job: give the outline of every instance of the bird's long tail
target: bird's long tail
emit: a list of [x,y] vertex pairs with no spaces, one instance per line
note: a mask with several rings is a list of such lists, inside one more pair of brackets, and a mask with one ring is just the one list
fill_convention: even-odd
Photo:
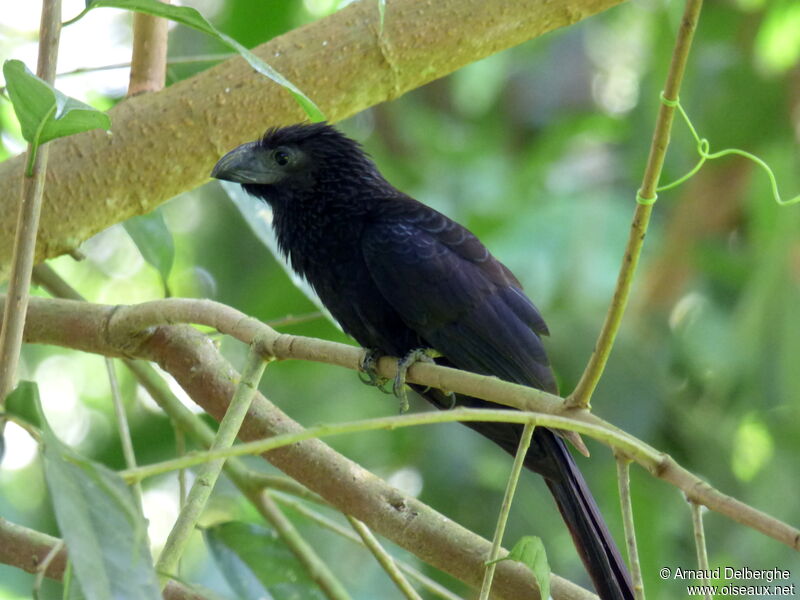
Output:
[[592,496],[584,479],[562,439],[544,428],[537,428],[534,433],[537,445],[547,448],[559,473],[557,477],[544,476],[546,483],[569,530],[579,554],[592,580],[598,594],[602,600],[633,600],[634,596],[629,572]]
[[[562,439],[546,428],[537,427],[524,463],[527,468],[543,476],[574,541],[575,546],[601,600],[633,600],[634,596],[629,573],[617,547],[601,515],[598,507],[581,473]],[[523,426],[517,424],[470,422],[465,424],[494,442],[512,455],[516,454]],[[437,390],[411,385],[414,389],[438,408],[449,408],[449,399]],[[476,399],[458,395],[456,405],[472,407],[482,407],[495,406]]]

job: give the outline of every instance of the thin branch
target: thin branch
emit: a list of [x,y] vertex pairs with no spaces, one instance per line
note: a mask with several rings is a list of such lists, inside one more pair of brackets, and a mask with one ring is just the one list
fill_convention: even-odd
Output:
[[[266,475],[252,471],[237,459],[226,460],[225,469],[232,482],[248,497],[257,509],[276,529],[290,549],[298,558],[329,599],[348,597],[343,587],[323,561],[317,556],[315,551],[302,539],[291,524],[279,511],[270,494],[264,493],[263,488],[268,487],[281,490],[317,503],[325,501],[294,480]],[[148,365],[139,361],[129,361],[131,369],[153,398],[181,430],[186,432],[202,445],[211,446],[214,436],[210,428],[186,408],[172,393],[161,377]],[[424,586],[448,600],[458,600],[454,597],[442,594],[443,588],[408,565],[400,565],[407,570]],[[353,536],[354,541],[360,541]]]
[[[137,464],[124,404],[119,386],[114,364],[113,359],[106,357],[105,362],[108,375],[112,399],[118,431],[125,461],[127,468],[135,468]],[[138,483],[134,485],[134,490],[137,500],[141,505],[142,495],[142,491],[141,487]]]
[[[133,48],[129,84],[127,96],[131,97],[143,93],[160,91],[164,86],[166,75],[166,65],[168,34],[168,21],[163,19],[142,13],[136,12],[133,18]],[[169,5],[170,0],[159,0]]]
[[350,600],[350,596],[340,581],[334,577],[326,563],[319,557],[314,549],[302,536],[278,506],[267,491],[251,492],[247,494],[251,501],[256,497],[254,503],[261,514],[265,516],[288,546],[298,558],[326,596],[332,600]]
[[[187,496],[187,477],[185,468],[178,471],[178,497],[180,510],[184,507]],[[184,431],[173,424],[176,444],[176,453],[178,456],[182,456],[186,454],[186,441]]]
[[514,494],[524,463],[534,430],[534,425],[529,422],[524,425],[523,430],[507,484],[496,526],[492,544],[492,548],[488,558],[480,593],[480,600],[488,600],[501,548],[504,534]]
[[117,472],[129,483],[222,459],[261,454],[306,440],[378,430],[393,430],[406,427],[455,422],[485,422],[530,424],[554,429],[574,431],[628,450],[634,449],[615,432],[564,417],[530,412],[488,409],[455,408],[448,411],[407,414],[312,426],[299,431],[248,442],[231,447],[215,448],[200,452],[194,452],[180,457]]
[[[57,545],[63,545],[62,540],[11,522],[0,516],[0,563],[13,566],[32,574],[36,573]],[[204,596],[182,584],[173,581],[168,584],[164,592],[164,599],[169,600],[208,600]],[[67,560],[67,554],[63,546],[59,551],[55,552],[48,565],[43,569],[46,577],[60,581],[63,576]]]
[[327,505],[325,501],[317,495],[301,484],[294,480],[283,476],[271,475],[252,470],[248,470],[246,474],[248,482],[248,486],[254,489],[283,492],[304,500],[318,504]]
[[[692,515],[692,520],[698,566],[701,576],[698,581],[705,586],[708,586],[710,582],[709,577],[710,570],[706,545],[702,515],[703,507],[693,502],[689,501],[688,503],[690,507]],[[705,591],[705,599],[711,600],[711,595]]]
[[[205,463],[199,472],[189,492],[186,503],[180,512],[176,523],[169,535],[162,552],[156,564],[156,569],[163,585],[176,574],[176,568],[191,535],[205,507],[225,462],[224,457]],[[257,389],[258,384],[267,364],[254,346],[249,353],[248,360],[230,405],[223,418],[211,449],[230,449],[234,443]]]
[[656,191],[669,141],[675,108],[670,102],[678,99],[691,45],[702,5],[702,0],[687,0],[683,17],[676,41],[664,90],[664,98],[668,101],[661,104],[641,187],[637,195],[637,203],[624,256],[613,297],[592,355],[575,389],[568,399],[568,405],[578,407],[588,407],[592,396],[601,377],[610,354],[627,305],[636,268],[638,263],[656,196]]
[[411,585],[401,571],[390,554],[383,548],[378,540],[364,523],[352,517],[347,516],[348,521],[353,529],[357,532],[366,547],[373,555],[405,598],[409,600],[422,600],[421,597]]
[[[271,498],[262,488],[265,483],[276,484],[274,480],[253,472],[237,459],[232,459],[225,462],[226,473],[235,486],[246,496],[259,512],[276,530],[286,544],[304,566],[311,577],[330,600],[341,600],[348,597],[344,587],[307,542],[303,539],[290,522],[284,517]],[[185,407],[171,391],[166,383],[149,364],[138,361],[126,361],[127,365],[159,406],[168,414],[179,430],[185,432],[201,445],[210,447],[214,440],[214,434],[210,427]],[[295,486],[283,486],[287,490],[297,492],[297,488],[302,488],[309,496],[315,496],[305,488],[292,480],[286,480]]]
[[[273,494],[276,501],[320,526],[354,543],[365,546],[364,541],[356,534],[329,518],[293,499],[280,494]],[[398,567],[409,577],[416,581],[429,592],[445,600],[464,600],[451,591],[413,567],[404,561],[397,560]]]
[[[235,53],[219,53],[215,54],[202,54],[179,57],[168,57],[166,61],[167,66],[179,64],[191,64],[199,62],[221,62],[239,55]],[[132,62],[119,63],[89,67],[82,67],[56,74],[56,78],[79,75],[95,72],[131,68]]]
[[34,600],[40,600],[40,592],[44,577],[54,559],[65,547],[63,540],[59,540],[56,544],[54,544],[44,559],[36,570],[36,573],[33,588],[33,596]]
[[623,522],[628,556],[632,578],[634,595],[637,600],[645,600],[645,594],[642,575],[637,546],[630,489],[630,460],[619,452],[615,453],[617,464],[617,474]]
[[[29,142],[27,150],[28,157],[35,152],[30,176],[22,175],[22,196],[17,210],[11,270],[7,294],[13,300],[5,304],[0,333],[0,408],[4,404],[5,399],[15,386],[16,377],[28,304],[31,279],[48,159],[49,145],[34,148]],[[61,25],[61,0],[45,0],[42,4],[42,9],[39,36],[39,47],[37,75],[50,84],[54,82]],[[19,197],[15,193],[12,197],[15,203]]]

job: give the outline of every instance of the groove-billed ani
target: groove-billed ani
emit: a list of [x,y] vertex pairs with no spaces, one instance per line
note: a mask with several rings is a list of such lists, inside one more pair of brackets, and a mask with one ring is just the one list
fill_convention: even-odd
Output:
[[[395,189],[383,177],[358,144],[325,123],[270,129],[261,140],[242,145],[225,155],[214,168],[212,177],[241,183],[247,192],[266,201],[273,209],[273,224],[281,251],[287,255],[294,270],[306,278],[343,329],[364,347],[385,354],[403,357],[415,349],[430,348],[441,354],[436,362],[557,393],[556,384],[539,336],[548,334],[544,319],[523,292],[517,279],[464,227]],[[543,476],[570,531],[578,551],[602,600],[633,599],[628,572],[583,478],[562,439],[546,428],[536,427],[524,465]],[[522,428],[519,424],[471,423],[467,424],[512,454],[516,452]],[[442,392],[415,385],[411,387],[440,409],[450,407],[453,400]],[[492,404],[459,394],[455,404],[471,407],[488,407]]]

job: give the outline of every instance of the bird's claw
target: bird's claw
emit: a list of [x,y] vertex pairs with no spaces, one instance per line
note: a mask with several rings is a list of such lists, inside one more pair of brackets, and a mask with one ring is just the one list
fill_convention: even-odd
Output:
[[398,361],[397,368],[397,372],[393,382],[392,389],[393,393],[400,400],[400,414],[404,413],[408,411],[409,405],[407,394],[405,387],[407,371],[411,366],[417,362],[433,362],[434,351],[430,349],[420,348],[411,351]]
[[378,375],[377,370],[377,363],[381,356],[379,351],[372,349],[367,349],[359,365],[359,380],[363,383],[377,388],[386,394],[391,393],[383,387],[390,379]]

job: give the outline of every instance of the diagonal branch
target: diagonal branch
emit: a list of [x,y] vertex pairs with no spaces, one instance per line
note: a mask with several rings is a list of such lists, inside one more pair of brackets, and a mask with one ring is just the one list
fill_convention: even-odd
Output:
[[[268,126],[304,120],[304,115],[286,91],[254,72],[241,58],[234,58],[159,92],[144,94],[125,100],[111,110],[113,136],[97,131],[50,142],[50,161],[36,260],[68,252],[97,232],[134,215],[148,212],[167,200],[207,181],[212,166],[223,152],[262,133]],[[334,122],[448,74],[465,65],[611,7],[623,0],[573,0],[568,4],[535,0],[439,0],[435,2],[392,0],[391,17],[386,20],[382,39],[391,41],[391,68],[378,41],[379,15],[373,2],[356,2],[326,18],[273,39],[255,49],[255,54],[276,68],[313,99]],[[22,174],[22,160],[19,156],[0,165],[0,280],[8,273],[13,225]]]
[[675,109],[693,38],[700,14],[703,0],[687,0],[680,29],[677,36],[663,95],[664,101],[660,107],[642,184],[637,194],[637,202],[622,263],[613,296],[592,355],[575,389],[568,399],[570,405],[583,408],[588,406],[608,360],[628,302],[637,265],[639,260],[656,196],[656,192],[668,145]]
[[[414,498],[405,495],[315,438],[264,454],[273,465],[321,496],[336,508],[364,522],[376,533],[391,540],[429,564],[473,586],[480,586],[483,562],[490,549],[490,542],[455,523]],[[239,376],[221,356],[209,338],[188,326],[159,326],[120,347],[111,342],[117,338],[110,325],[114,309],[84,302],[37,299],[31,305],[26,340],[31,343],[44,343],[68,346],[76,342],[85,351],[153,360],[174,377],[196,402],[215,418],[220,419],[225,412]],[[259,394],[254,400],[240,434],[241,440],[255,440],[302,431],[302,427]],[[538,598],[536,585],[530,572],[521,564],[507,561],[498,566],[493,588],[498,599]],[[589,600],[596,596],[560,577],[553,575],[551,590],[556,600]],[[334,348],[353,351],[353,366],[357,365],[361,350],[335,343]],[[242,323],[258,323],[232,310],[228,316]]]
[[[133,306],[109,306],[60,300],[32,298],[26,340],[30,342],[54,344],[112,356],[133,356],[165,362],[164,368],[181,380],[174,372],[186,369],[189,358],[202,365],[213,364],[220,360],[208,341],[194,330],[183,328],[154,328],[163,323],[194,323],[207,325],[249,344],[260,338],[267,355],[281,359],[290,358],[323,362],[359,370],[364,351],[355,347],[321,340],[282,334],[230,307],[206,300],[175,299],[155,301]],[[582,424],[582,429],[608,445],[618,448],[654,475],[681,489],[691,501],[705,506],[777,540],[796,550],[800,550],[800,530],[724,494],[676,463],[674,459],[586,411],[576,411],[565,408],[563,399],[534,389],[475,374],[425,363],[417,363],[408,370],[408,381],[467,394],[523,410],[564,416],[562,428],[569,429],[570,421]],[[193,374],[189,372],[184,386],[193,398],[218,419],[225,412],[219,398],[228,398],[233,394],[227,383],[222,388],[215,378],[224,372],[221,367],[219,373],[209,374],[208,389],[197,385]],[[245,439],[259,439],[290,431],[282,428],[280,432],[265,427],[258,416],[251,414],[250,425],[255,427]],[[154,340],[158,338],[164,344],[176,343],[180,336],[193,336],[195,346],[178,344],[171,354],[164,354]],[[382,358],[378,366],[379,374],[393,378],[396,368],[396,360]],[[342,504],[318,492],[336,506],[347,507],[347,503]],[[374,528],[374,521],[350,512]],[[270,458],[288,451],[283,449],[267,454]],[[318,490],[302,478],[307,487]],[[268,411],[260,417],[276,413]]]

